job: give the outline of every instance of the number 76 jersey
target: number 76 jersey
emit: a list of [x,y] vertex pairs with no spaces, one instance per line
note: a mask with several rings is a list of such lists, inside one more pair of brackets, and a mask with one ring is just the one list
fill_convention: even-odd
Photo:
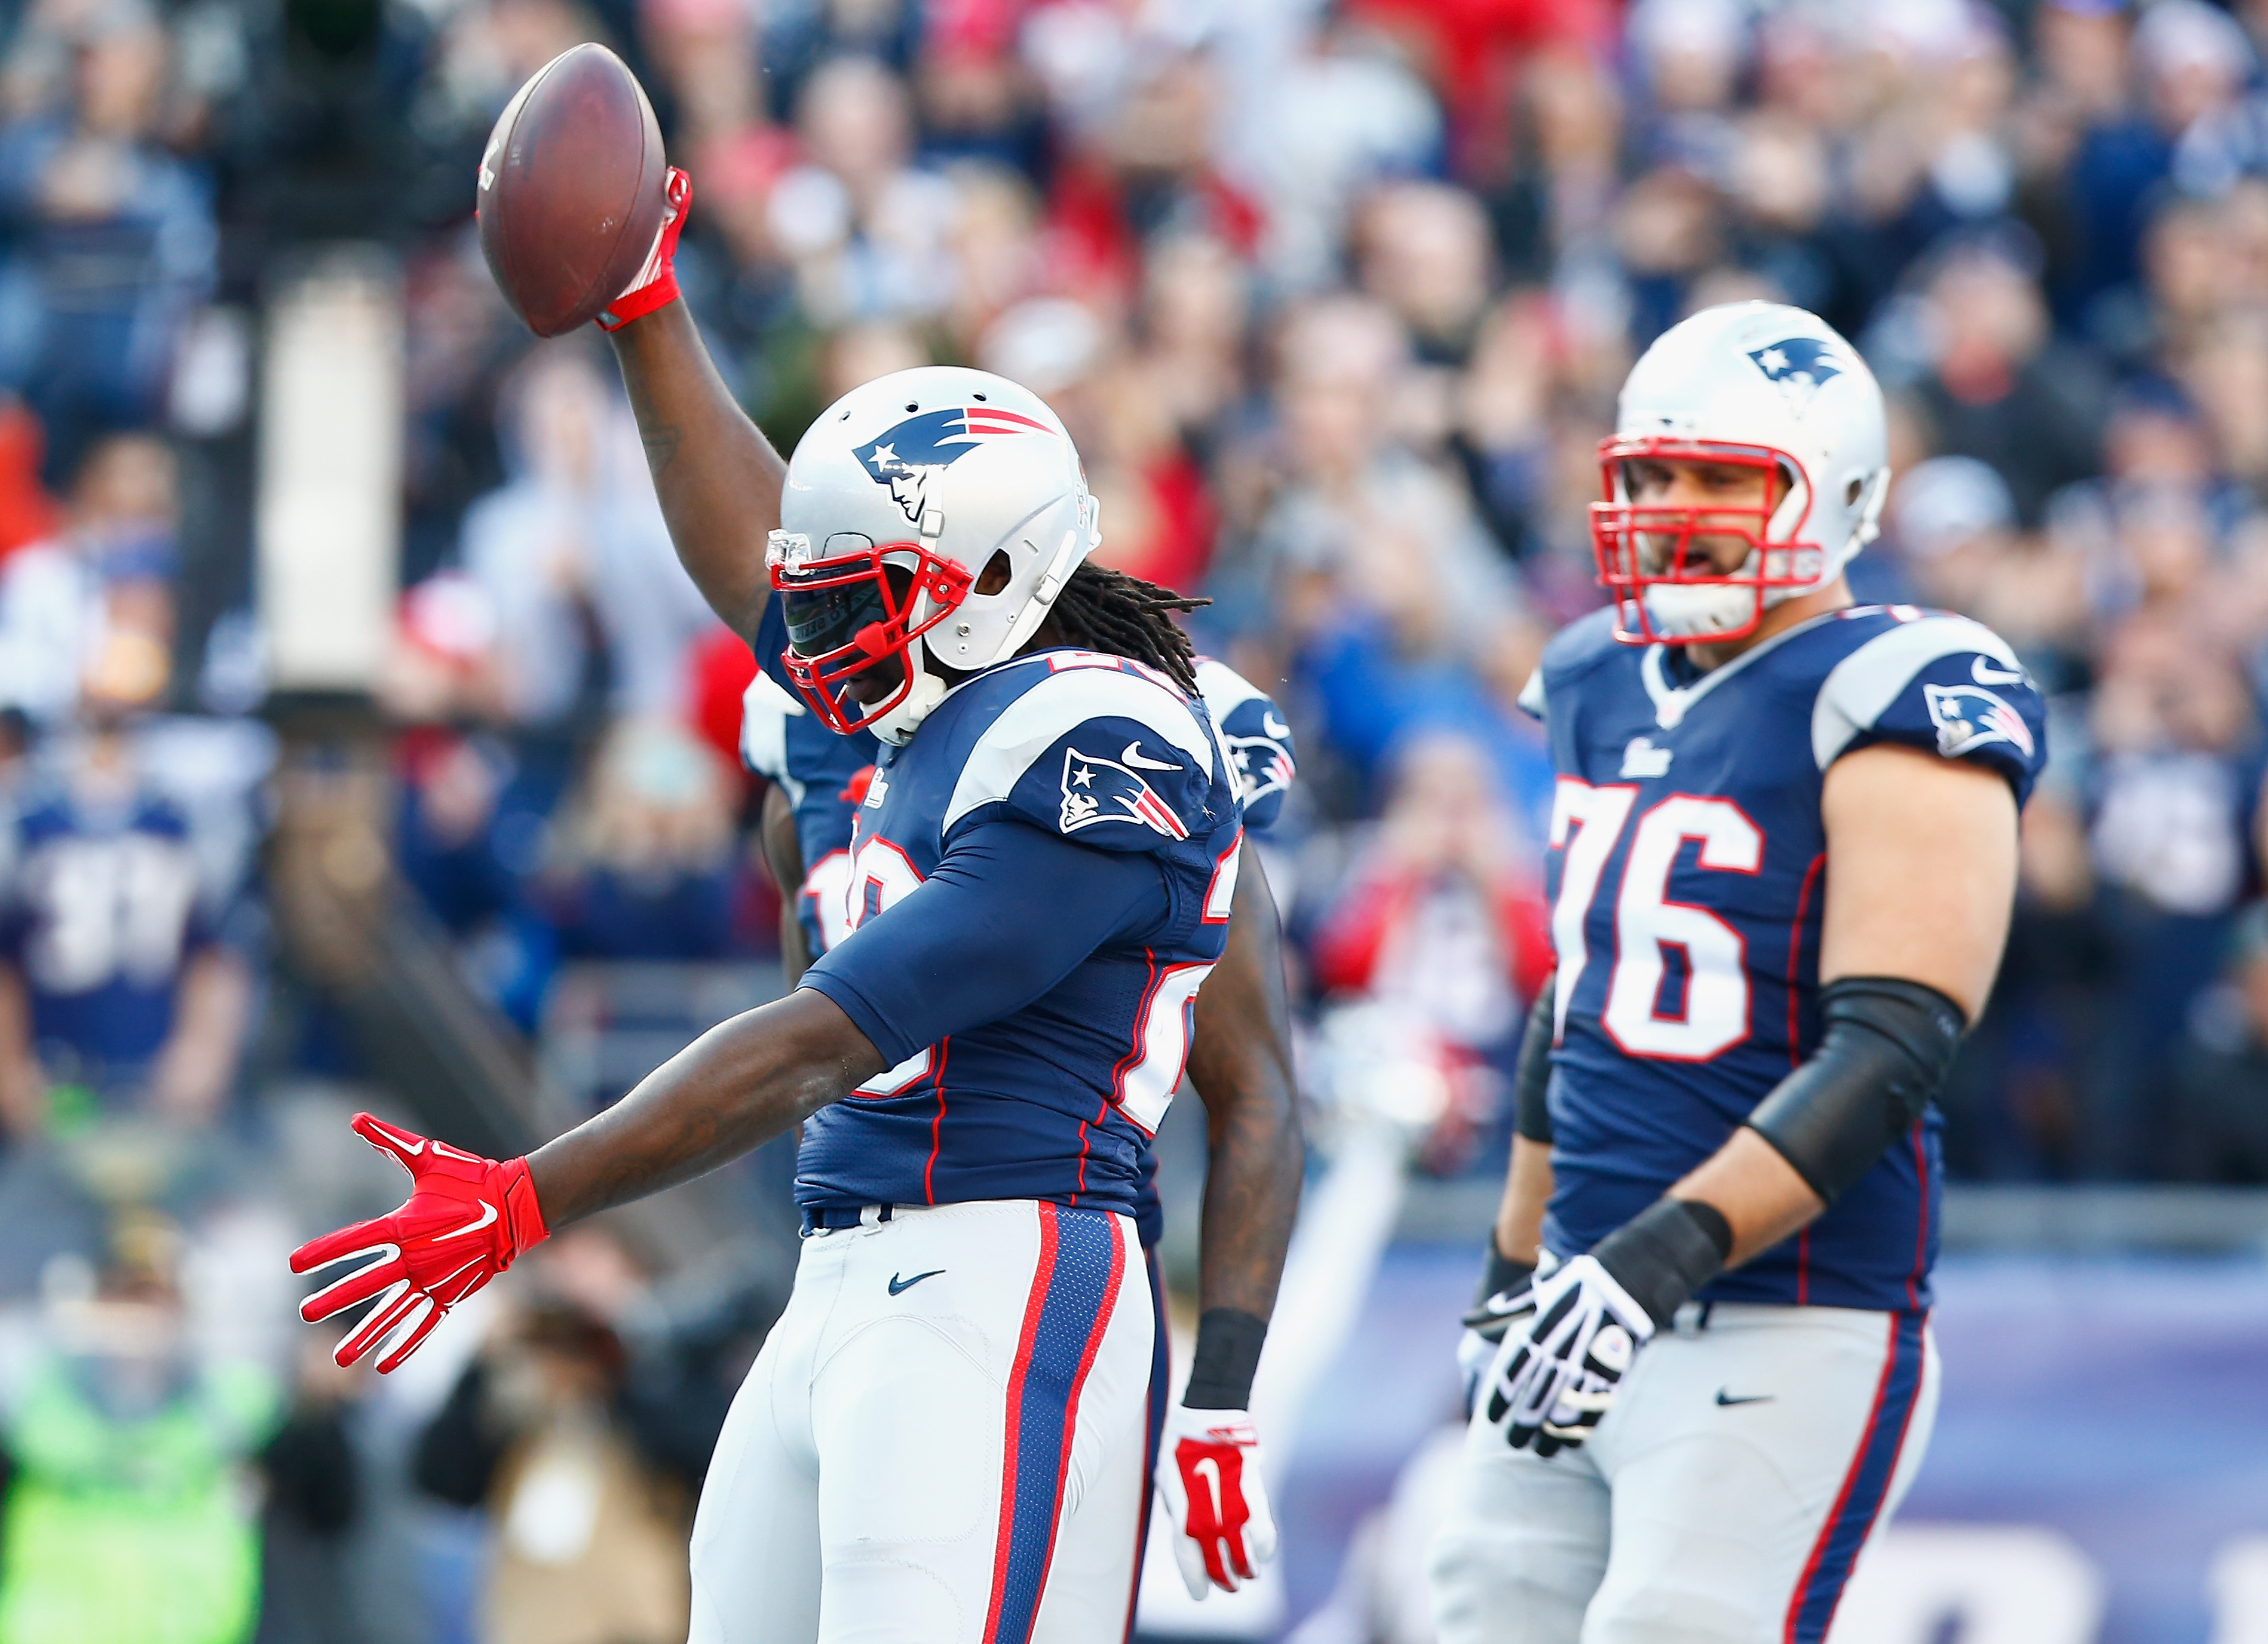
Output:
[[[2021,804],[2045,759],[2043,704],[2005,642],[1973,620],[1904,605],[1836,611],[1773,636],[1705,675],[1673,648],[1617,643],[1606,611],[1580,620],[1554,638],[1521,702],[1547,723],[1557,775],[1547,869],[1557,965],[1551,1107],[1555,1185],[1545,1242],[1563,1257],[1588,1249],[1712,1154],[1818,1042],[1818,958],[1828,867],[1821,803],[1824,773],[1844,753],[1886,741],[1984,766],[2005,776]],[[1927,1306],[1938,1219],[1940,1119],[1935,1111],[1806,1231],[1705,1288],[1700,1299],[1897,1310]]]

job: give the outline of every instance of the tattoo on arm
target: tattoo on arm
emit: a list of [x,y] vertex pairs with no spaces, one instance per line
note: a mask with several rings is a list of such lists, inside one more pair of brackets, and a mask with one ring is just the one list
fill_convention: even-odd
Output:
[[667,469],[675,458],[681,441],[681,430],[674,424],[666,424],[641,430],[641,437],[652,475],[657,479]]

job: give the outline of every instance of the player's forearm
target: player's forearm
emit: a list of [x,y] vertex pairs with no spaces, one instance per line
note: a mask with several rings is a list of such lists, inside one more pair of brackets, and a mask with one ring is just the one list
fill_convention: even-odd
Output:
[[1226,952],[1197,995],[1189,1075],[1207,1108],[1210,1149],[1201,1222],[1200,1310],[1233,1309],[1265,1321],[1272,1311],[1296,1211],[1305,1159],[1289,1046],[1289,1007],[1283,971],[1279,921],[1257,854],[1248,842],[1241,864]]
[[741,638],[753,642],[770,587],[764,557],[767,537],[777,525],[784,464],[763,433],[733,399],[713,365],[687,305],[674,302],[611,334],[668,531],[681,561],[713,609]]
[[1527,1266],[1534,1266],[1540,1249],[1542,1224],[1554,1185],[1550,1144],[1516,1134],[1513,1139],[1511,1158],[1493,1230],[1494,1247],[1503,1257]]
[[1780,1154],[1755,1130],[1739,1128],[1718,1152],[1672,1187],[1668,1197],[1711,1205],[1725,1217],[1733,1233],[1733,1246],[1725,1266],[1735,1266],[1791,1237],[1824,1211],[1824,1202]]
[[715,1027],[648,1076],[621,1102],[529,1155],[528,1164],[546,1226],[554,1231],[567,1222],[691,1179],[769,1141],[882,1070],[884,1061],[838,1006],[814,990],[801,989]]

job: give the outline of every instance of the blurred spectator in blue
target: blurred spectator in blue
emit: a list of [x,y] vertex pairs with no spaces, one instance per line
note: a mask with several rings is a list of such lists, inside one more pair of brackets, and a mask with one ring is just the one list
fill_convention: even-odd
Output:
[[674,721],[624,721],[614,725],[595,751],[580,788],[555,819],[551,861],[545,877],[545,903],[567,957],[609,959],[698,959],[726,957],[734,945],[739,868],[734,851],[738,780],[711,746],[688,727]]
[[[68,721],[92,670],[114,664],[143,638],[159,649],[139,648],[145,661],[166,665],[173,635],[178,515],[174,461],[166,444],[149,435],[116,435],[94,446],[75,476],[67,522],[59,536],[19,548],[0,561],[0,702],[20,708],[39,723]],[[161,676],[130,698],[143,702],[155,698],[168,681]]]
[[2184,1180],[2258,1185],[2268,1182],[2268,909],[2255,906],[2236,922],[2227,981],[2201,997],[2190,1015],[2176,1064],[2174,1118],[2176,1138],[2170,1173]]
[[428,727],[406,736],[397,752],[404,779],[397,856],[402,876],[456,945],[460,963],[475,987],[523,1029],[534,1029],[556,962],[557,943],[550,927],[530,905],[526,884],[541,862],[544,815],[514,783],[518,762],[497,738]]
[[2142,1174],[2140,1159],[2100,1157],[2088,1139],[2100,1115],[2121,1114],[2120,1024],[2102,1007],[2119,965],[2117,930],[2090,856],[2085,818],[2066,780],[2058,779],[2036,791],[2022,818],[2018,899],[1992,1004],[1963,1048],[1939,1099],[1948,1120],[1944,1141],[1948,1169],[1967,1178],[2066,1179],[2076,1174],[2129,1176]]
[[250,1633],[259,1604],[259,1541],[248,1505],[247,1467],[279,1421],[278,1392],[267,1373],[250,1364],[202,1360],[187,1333],[174,1271],[178,1235],[160,1220],[130,1212],[122,1216],[113,1259],[83,1294],[50,1296],[44,1347],[5,1396],[0,1435],[11,1472],[0,1527],[0,1635],[14,1644],[239,1644]]
[[70,474],[93,442],[107,430],[148,425],[159,415],[181,322],[214,276],[216,241],[211,206],[202,178],[156,142],[151,133],[166,84],[168,42],[155,17],[133,0],[80,10],[70,34],[72,72],[67,106],[31,115],[0,135],[0,378],[21,391],[47,426],[49,476]]
[[91,1101],[190,1126],[210,1123],[232,1092],[254,999],[254,982],[230,902],[235,885],[218,884],[181,811],[142,770],[124,722],[123,703],[146,700],[164,680],[162,650],[145,635],[115,663],[116,676],[93,675],[85,728],[57,747],[49,774],[20,791],[0,850],[0,1118],[18,1138],[89,1116],[56,1108]]
[[581,709],[647,715],[678,713],[686,706],[685,653],[715,622],[671,547],[627,407],[584,351],[575,344],[556,344],[533,353],[508,384],[499,406],[511,482],[474,503],[464,518],[462,568],[490,601],[495,620],[494,653],[502,705],[512,723],[533,727],[556,726]]
[[2089,1115],[2083,1162],[2090,1175],[2133,1175],[2152,1166],[2142,1110],[2151,1092],[2165,1090],[2169,1061],[2193,1002],[2215,979],[2234,912],[2259,878],[2250,844],[2257,823],[2264,764],[2254,700],[2241,674],[2170,611],[2141,613],[2125,620],[2110,642],[2091,706],[2095,758],[2090,835],[2097,870],[2112,896],[2109,905],[2120,950],[2113,1007],[2119,1031],[2117,1110]]

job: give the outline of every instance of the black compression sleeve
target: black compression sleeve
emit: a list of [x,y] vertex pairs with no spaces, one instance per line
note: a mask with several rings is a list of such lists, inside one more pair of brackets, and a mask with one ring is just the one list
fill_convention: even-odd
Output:
[[1789,1163],[1826,1204],[1831,1204],[1880,1161],[1885,1150],[1919,1121],[1949,1068],[1968,1022],[1957,1003],[1928,986],[1896,978],[1842,978],[1820,990],[1825,1031],[1815,1053],[1766,1096],[1748,1120]]
[[1549,1083],[1552,1068],[1550,1057],[1555,1021],[1556,973],[1544,980],[1529,1014],[1518,1054],[1513,1075],[1514,1132],[1523,1139],[1548,1144],[1553,1140],[1548,1098]]
[[1191,1370],[1182,1403],[1194,1409],[1248,1410],[1251,1389],[1268,1325],[1255,1314],[1233,1309],[1214,1307],[1200,1316]]

